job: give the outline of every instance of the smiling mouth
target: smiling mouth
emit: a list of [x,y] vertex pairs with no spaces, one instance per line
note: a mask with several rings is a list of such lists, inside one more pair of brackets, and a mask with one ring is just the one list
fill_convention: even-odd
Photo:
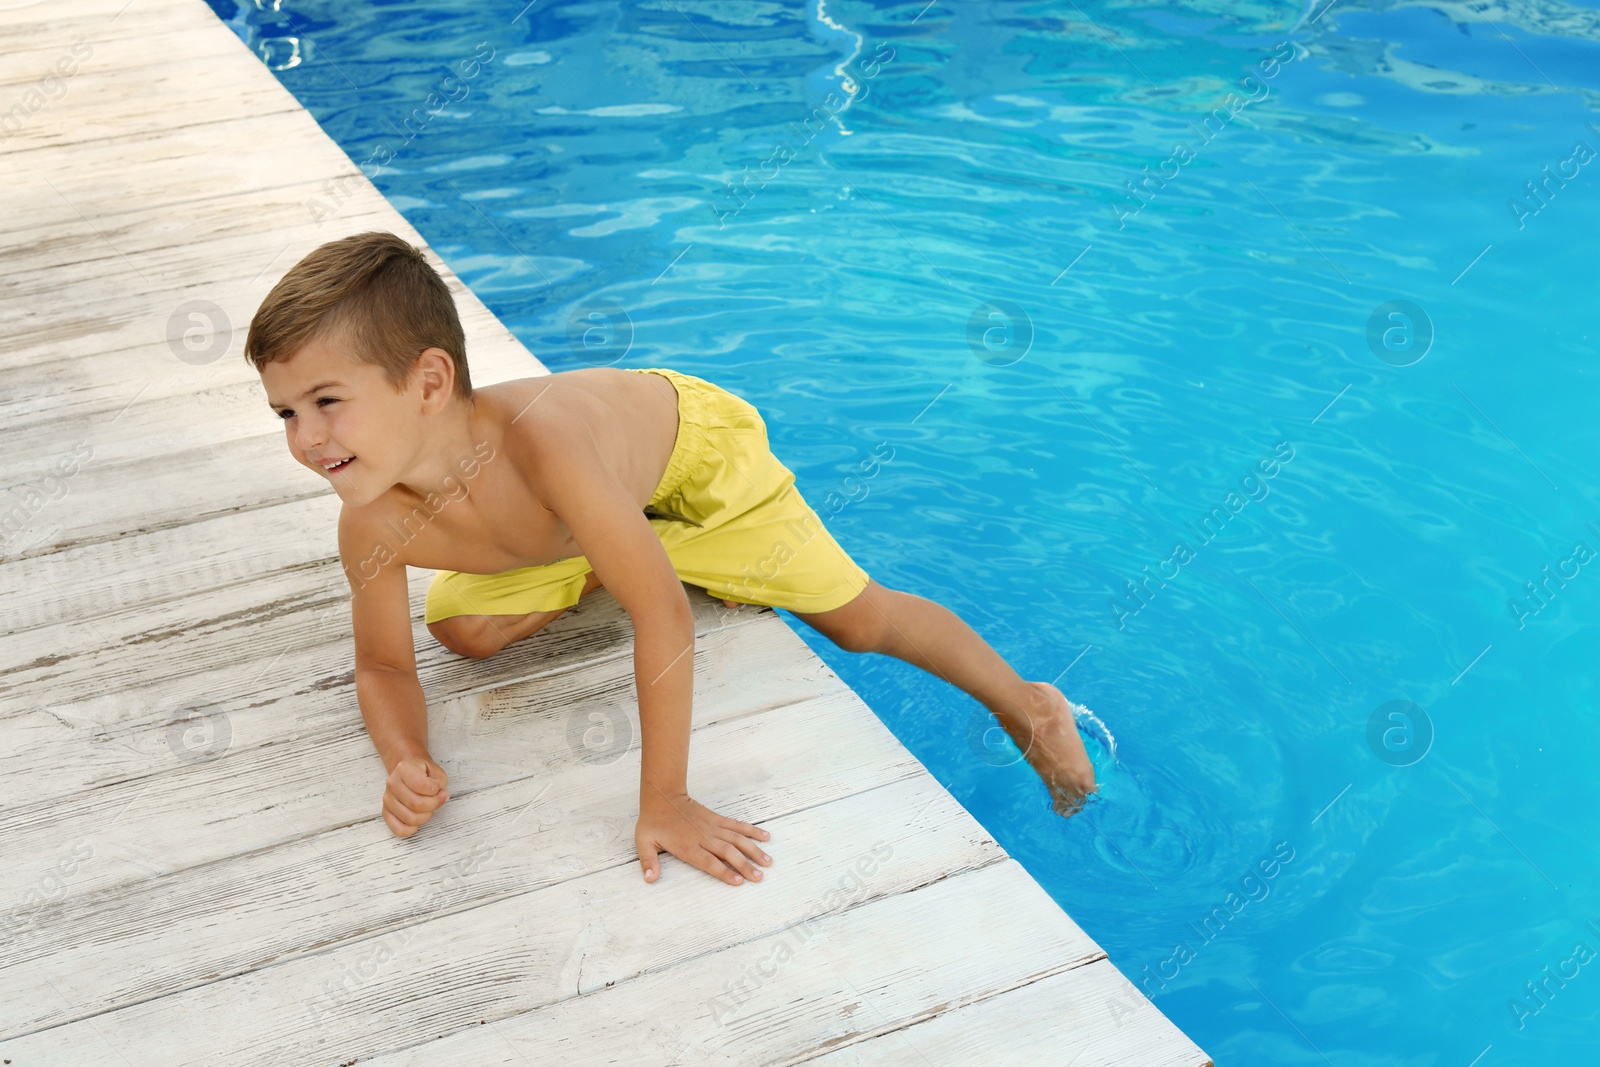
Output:
[[344,470],[353,462],[355,457],[351,457],[343,461],[330,467],[325,468],[325,471],[330,474]]

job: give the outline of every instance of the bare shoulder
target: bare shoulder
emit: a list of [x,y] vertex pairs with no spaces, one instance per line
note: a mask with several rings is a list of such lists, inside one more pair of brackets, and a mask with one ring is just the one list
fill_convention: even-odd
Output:
[[374,579],[384,569],[399,565],[402,573],[404,568],[403,547],[392,546],[382,534],[387,525],[385,521],[394,511],[393,493],[385,493],[376,500],[361,506],[343,505],[338,522],[338,545],[341,562],[352,583]]
[[598,428],[627,413],[627,392],[637,376],[612,368],[585,368],[497,383],[477,391],[511,458],[526,469],[532,479],[557,473],[525,461],[556,452],[575,434],[594,435]]
[[635,406],[641,397],[659,394],[658,386],[651,382],[652,376],[614,367],[588,367],[505,381],[474,389],[474,396],[489,402],[506,423],[519,425],[553,413],[585,416],[603,413],[623,413]]
[[677,397],[672,384],[660,376],[611,367],[591,367],[490,385],[483,409],[523,486],[547,513],[555,510],[544,503],[576,485],[591,485],[599,478],[615,477],[643,505],[659,482],[674,444],[678,422]]

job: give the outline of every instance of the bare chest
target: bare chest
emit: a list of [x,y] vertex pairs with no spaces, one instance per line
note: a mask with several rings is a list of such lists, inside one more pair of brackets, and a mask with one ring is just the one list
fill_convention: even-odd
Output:
[[446,499],[436,511],[424,507],[396,508],[387,521],[387,535],[405,545],[400,555],[410,567],[492,574],[518,568],[542,565],[582,553],[568,528],[557,515],[541,506],[523,486],[484,485],[474,487],[470,501]]
[[[384,510],[385,536],[401,547],[397,554],[408,566],[488,575],[518,568],[541,566],[584,553],[566,523],[539,500],[528,471],[501,445],[501,453],[480,465],[475,476],[463,480],[463,493],[428,502],[395,499]],[[564,373],[562,377],[576,395],[566,398],[591,413],[596,441],[609,468],[630,491],[642,511],[651,498],[665,470],[677,433],[677,398],[670,383],[656,375],[627,373],[610,367]],[[483,400],[501,406],[506,416],[521,410],[539,393],[525,380],[482,388]]]
[[461,478],[459,490],[423,501],[412,494],[388,502],[382,511],[382,534],[407,566],[476,574],[496,574],[525,566],[540,566],[583,553],[561,517],[542,505],[517,464],[504,454],[495,454],[470,477]]

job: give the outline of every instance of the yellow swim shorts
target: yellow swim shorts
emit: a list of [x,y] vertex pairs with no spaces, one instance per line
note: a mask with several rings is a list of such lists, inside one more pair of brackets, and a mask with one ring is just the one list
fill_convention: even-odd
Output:
[[[752,404],[701,378],[664,368],[627,368],[666,377],[677,391],[679,421],[675,443],[662,477],[645,511],[680,579],[723,599],[813,614],[847,604],[868,585],[868,574],[839,546],[794,485],[794,474],[771,453],[765,422]],[[591,567],[582,555],[547,564],[488,575],[436,570],[426,596],[425,621],[429,623],[457,615],[523,614],[564,609],[577,603]]]

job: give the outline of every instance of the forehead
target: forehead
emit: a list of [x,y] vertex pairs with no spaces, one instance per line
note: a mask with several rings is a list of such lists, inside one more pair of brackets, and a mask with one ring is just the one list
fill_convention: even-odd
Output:
[[270,402],[275,405],[294,402],[322,383],[333,382],[348,387],[364,384],[373,367],[347,355],[339,346],[323,339],[315,339],[308,342],[288,357],[263,366],[259,372]]

